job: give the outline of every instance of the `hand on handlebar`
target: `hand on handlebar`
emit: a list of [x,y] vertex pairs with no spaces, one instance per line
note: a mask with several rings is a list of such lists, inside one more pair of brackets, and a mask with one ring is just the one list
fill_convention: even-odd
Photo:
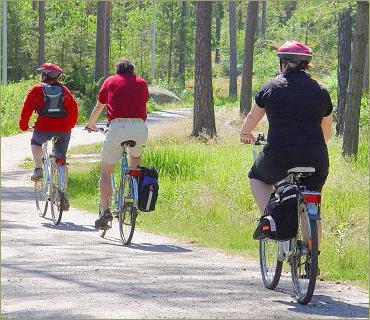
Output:
[[249,144],[253,143],[256,139],[252,133],[240,133],[240,137],[241,143],[245,144]]
[[95,132],[99,131],[98,127],[94,124],[92,125],[86,125],[84,129],[85,130],[87,130],[90,134],[92,131]]

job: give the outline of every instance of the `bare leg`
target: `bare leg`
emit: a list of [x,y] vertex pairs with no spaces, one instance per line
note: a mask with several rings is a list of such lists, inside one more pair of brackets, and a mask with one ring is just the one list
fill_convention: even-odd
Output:
[[273,186],[256,179],[250,179],[250,187],[253,195],[260,210],[261,214],[263,213],[265,208],[267,205],[270,198],[270,196],[273,190]]
[[37,168],[42,168],[43,166],[42,161],[43,153],[42,146],[35,145],[31,145],[31,148],[36,169]]
[[140,166],[141,161],[140,157],[135,157],[131,156],[130,159],[130,165],[131,167],[135,167]]
[[99,183],[100,193],[101,197],[102,211],[103,212],[109,208],[111,192],[111,175],[113,172],[114,168],[114,164],[111,164],[103,163],[101,169],[101,171]]

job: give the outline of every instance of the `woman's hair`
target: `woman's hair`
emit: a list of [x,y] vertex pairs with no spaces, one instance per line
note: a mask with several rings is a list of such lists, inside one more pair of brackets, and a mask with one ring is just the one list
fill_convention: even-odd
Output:
[[280,64],[281,66],[284,64],[288,65],[288,71],[293,71],[308,70],[309,68],[309,62],[307,61],[293,61],[286,59],[280,59]]
[[116,62],[115,67],[116,74],[133,74],[134,70],[134,65],[127,59],[120,59]]

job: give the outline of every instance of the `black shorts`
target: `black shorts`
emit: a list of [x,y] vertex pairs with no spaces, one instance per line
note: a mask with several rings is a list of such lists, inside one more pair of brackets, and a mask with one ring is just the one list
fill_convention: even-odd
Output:
[[47,141],[52,139],[54,137],[58,137],[58,138],[55,144],[55,148],[56,156],[59,158],[65,158],[66,156],[71,134],[70,132],[56,132],[42,131],[34,130],[33,135],[31,141],[31,145],[35,145],[42,146],[43,143]]
[[314,167],[316,170],[313,175],[302,179],[302,185],[306,186],[308,190],[321,192],[323,186],[328,175],[329,163],[327,147],[322,145],[285,147],[281,148],[273,148],[267,144],[258,156],[249,173],[248,177],[252,179],[257,179],[272,185],[286,177],[288,170],[294,167]]

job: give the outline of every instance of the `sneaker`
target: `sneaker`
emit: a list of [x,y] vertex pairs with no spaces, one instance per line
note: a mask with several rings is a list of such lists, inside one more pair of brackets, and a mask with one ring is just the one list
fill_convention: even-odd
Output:
[[43,178],[43,172],[42,168],[36,168],[34,169],[34,173],[31,177],[31,181],[37,181]]
[[107,223],[113,220],[113,217],[109,209],[106,209],[103,214],[95,221],[95,228],[97,229],[101,229],[101,228],[106,226]]

